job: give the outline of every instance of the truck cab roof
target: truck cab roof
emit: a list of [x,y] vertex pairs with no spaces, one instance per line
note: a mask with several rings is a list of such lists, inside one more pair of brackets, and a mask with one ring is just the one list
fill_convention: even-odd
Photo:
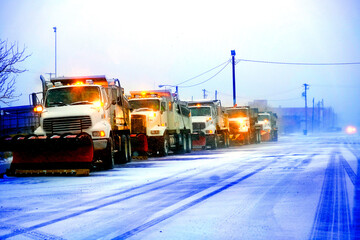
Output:
[[68,85],[85,84],[90,83],[90,82],[96,85],[107,86],[109,86],[109,83],[105,75],[97,75],[93,76],[89,76],[69,77],[65,77],[53,78],[49,80],[54,84],[58,82],[62,84],[63,85]]

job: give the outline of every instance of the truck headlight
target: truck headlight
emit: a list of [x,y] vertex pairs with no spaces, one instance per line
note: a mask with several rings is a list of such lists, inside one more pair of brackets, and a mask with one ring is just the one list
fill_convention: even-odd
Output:
[[106,133],[105,135],[105,131],[93,131],[92,134],[93,137],[105,137]]
[[213,134],[215,132],[212,130],[205,130],[205,133],[208,134]]

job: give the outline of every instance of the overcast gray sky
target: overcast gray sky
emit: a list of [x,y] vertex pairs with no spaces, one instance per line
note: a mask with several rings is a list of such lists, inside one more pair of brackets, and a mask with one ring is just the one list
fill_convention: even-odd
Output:
[[[225,62],[231,58],[230,50],[236,49],[236,59],[247,59],[282,62],[330,63],[339,62],[360,62],[360,3],[355,0],[304,0],[194,1],[165,1],[71,0],[0,0],[0,38],[27,47],[27,51],[31,56],[22,66],[30,71],[19,76],[17,82],[17,92],[22,94],[20,100],[12,105],[23,105],[28,103],[28,93],[41,90],[39,75],[54,72],[54,36],[53,27],[57,26],[58,58],[58,76],[89,75],[105,74],[109,78],[119,78],[127,92],[131,90],[157,89],[160,84],[176,85]],[[304,82],[309,84],[308,105],[312,107],[312,98],[316,103],[323,99],[326,107],[332,106],[345,124],[360,124],[360,65],[319,66],[276,65],[241,61],[236,65],[237,103],[241,105],[256,99],[267,99],[272,107],[304,107],[304,100],[301,96]],[[202,98],[202,89],[206,89],[209,98],[214,98],[215,89],[219,92],[218,96],[226,106],[232,105],[232,71],[230,63],[217,75],[209,81],[194,87],[179,88],[180,96],[183,100]],[[179,86],[189,86],[205,81],[217,73],[221,67]]]

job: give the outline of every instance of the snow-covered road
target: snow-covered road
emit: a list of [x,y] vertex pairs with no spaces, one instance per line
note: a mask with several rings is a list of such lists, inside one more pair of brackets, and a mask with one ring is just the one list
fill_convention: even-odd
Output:
[[353,239],[360,235],[360,164],[360,137],[356,136],[322,134],[317,136],[288,136],[279,138],[279,142],[242,146],[216,150],[196,151],[189,154],[139,160],[123,165],[119,165],[111,171],[92,172],[89,177],[6,177],[0,180],[0,239],[253,239]]

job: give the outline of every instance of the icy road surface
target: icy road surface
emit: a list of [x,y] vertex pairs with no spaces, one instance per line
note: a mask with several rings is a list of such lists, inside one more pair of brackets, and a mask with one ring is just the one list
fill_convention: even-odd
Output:
[[0,239],[209,239],[353,239],[360,236],[359,225],[360,209],[360,183],[359,179],[360,137],[343,135],[324,135],[317,136],[289,136],[279,138],[279,142],[235,147],[225,149],[198,151],[189,154],[135,161],[125,165],[119,165],[111,171],[92,172],[89,177],[6,177],[0,180]]

